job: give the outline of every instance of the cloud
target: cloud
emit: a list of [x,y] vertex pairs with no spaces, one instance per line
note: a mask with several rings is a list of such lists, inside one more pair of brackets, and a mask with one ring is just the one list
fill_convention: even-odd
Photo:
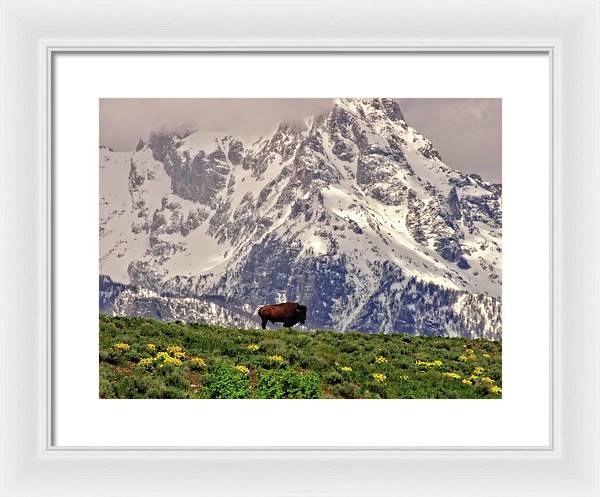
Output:
[[490,181],[501,182],[502,174],[502,99],[459,99],[437,98],[435,99],[397,99],[408,123],[429,139],[448,165],[462,171],[475,173]]
[[[152,131],[190,128],[239,136],[252,140],[269,133],[281,122],[297,123],[308,116],[325,112],[331,107],[333,99],[300,99],[101,99],[99,107],[100,113],[100,143],[119,151],[133,150],[139,138],[146,139]],[[409,99],[399,98],[399,102],[407,122],[432,141],[448,165],[460,170],[477,173],[489,181],[501,182],[501,99]]]

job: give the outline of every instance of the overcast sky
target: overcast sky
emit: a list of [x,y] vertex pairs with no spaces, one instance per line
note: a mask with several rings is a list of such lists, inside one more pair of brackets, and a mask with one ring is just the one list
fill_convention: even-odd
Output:
[[[326,112],[332,106],[332,99],[100,99],[100,143],[119,151],[134,150],[139,138],[146,140],[152,130],[189,128],[235,135],[251,141],[267,133],[280,122],[298,122],[310,115]],[[448,165],[466,172],[479,174],[488,181],[501,182],[501,99],[447,99],[443,98],[429,99],[398,98],[399,103],[407,122],[430,140]]]

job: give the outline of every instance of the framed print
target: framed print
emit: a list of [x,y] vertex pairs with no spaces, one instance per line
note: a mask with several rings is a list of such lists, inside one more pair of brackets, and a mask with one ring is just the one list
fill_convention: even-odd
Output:
[[460,495],[598,495],[597,314],[598,166],[598,5],[594,2],[504,5],[469,3],[388,4],[214,3],[143,6],[120,0],[110,10],[100,3],[2,4],[4,26],[2,106],[3,196],[3,336],[1,494],[60,494],[94,490],[100,494],[222,494],[357,495],[386,493]]
[[[527,207],[540,220],[547,214],[549,184],[548,150],[548,55],[395,54],[214,54],[208,61],[196,54],[173,55],[73,54],[55,57],[55,124],[56,190],[78,193],[57,198],[55,206],[66,224],[56,223],[56,285],[71,298],[55,301],[55,370],[53,442],[59,445],[170,445],[169,436],[184,446],[258,445],[319,447],[358,446],[497,446],[542,447],[550,445],[549,334],[536,323],[548,317],[548,223],[520,229],[516,214]],[[425,113],[424,124],[438,126],[443,140],[462,115],[467,131],[451,139],[464,162],[478,132],[488,171],[451,169],[404,112]],[[232,414],[228,404],[206,399],[241,398],[251,431],[233,421],[227,434],[197,427],[191,434],[185,422],[162,432],[155,427],[172,408],[169,400],[186,401],[180,415],[215,420]],[[317,97],[328,87],[349,95],[388,94],[398,87],[421,98],[283,98],[278,83],[261,76],[273,66],[300,74],[283,89]],[[288,300],[306,307],[288,332],[269,320],[262,331],[259,307]],[[400,408],[408,418],[424,420],[393,430],[371,429],[349,440],[346,433],[364,417],[392,417]],[[480,98],[439,98],[439,84],[410,76],[431,65],[465,75],[444,89],[446,96],[471,94]],[[376,89],[368,80],[336,78],[345,65],[362,66],[374,60],[388,70]],[[78,300],[68,289],[87,285],[78,295],[97,292],[100,277],[100,337],[61,324],[73,320],[97,329],[91,299]],[[182,99],[159,98],[168,81],[150,77],[157,64],[167,74],[179,68]],[[238,95],[235,99],[194,98],[199,68],[223,75],[212,90],[205,82],[204,95]],[[531,319],[528,336],[502,336],[502,319]],[[428,417],[442,408],[457,430],[432,430]],[[234,77],[241,65],[258,73],[243,93]],[[536,294],[520,294],[519,273],[536,274]],[[326,431],[301,423],[316,407]],[[85,178],[78,170],[82,160],[100,162]],[[97,418],[102,428],[92,433],[78,420]],[[205,175],[211,176],[212,191],[194,190]],[[138,91],[144,81],[144,100],[114,97]],[[200,130],[160,131],[169,122]],[[312,73],[332,70],[328,83],[314,80]],[[102,79],[118,63],[122,77]],[[538,386],[534,394],[518,377],[527,377]],[[109,136],[116,128],[118,137],[135,143],[120,145]],[[517,71],[528,84],[502,78]],[[80,225],[75,243],[66,225]],[[99,231],[83,218],[99,216]],[[152,412],[141,403],[126,400],[152,399]],[[137,122],[157,131],[134,132]],[[529,185],[540,184],[535,203]],[[517,419],[523,429],[515,430],[507,420]],[[530,133],[527,148],[517,137]],[[300,405],[275,399],[305,399]],[[293,432],[285,431],[285,422],[298,425]],[[502,395],[504,384],[511,385],[508,399]],[[100,158],[91,158],[93,139]],[[449,205],[461,212],[449,218]],[[507,427],[489,431],[488,423]],[[345,403],[326,401],[349,397]]]

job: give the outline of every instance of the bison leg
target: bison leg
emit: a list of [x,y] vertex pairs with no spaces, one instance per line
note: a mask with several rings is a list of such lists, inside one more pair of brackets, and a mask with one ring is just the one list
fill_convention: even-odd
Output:
[[283,326],[289,328],[293,327],[296,323],[296,321],[292,319],[288,319],[284,320]]
[[267,319],[262,318],[262,329],[266,329],[266,324],[267,326],[268,321]]

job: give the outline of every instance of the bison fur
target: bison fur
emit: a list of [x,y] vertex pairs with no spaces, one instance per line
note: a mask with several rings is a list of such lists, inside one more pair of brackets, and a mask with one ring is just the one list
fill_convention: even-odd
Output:
[[278,304],[266,305],[262,307],[258,310],[258,314],[262,321],[262,328],[266,330],[266,326],[269,321],[273,323],[282,322],[284,327],[290,328],[298,323],[304,324],[306,320],[307,307],[303,305],[293,302],[287,302]]

